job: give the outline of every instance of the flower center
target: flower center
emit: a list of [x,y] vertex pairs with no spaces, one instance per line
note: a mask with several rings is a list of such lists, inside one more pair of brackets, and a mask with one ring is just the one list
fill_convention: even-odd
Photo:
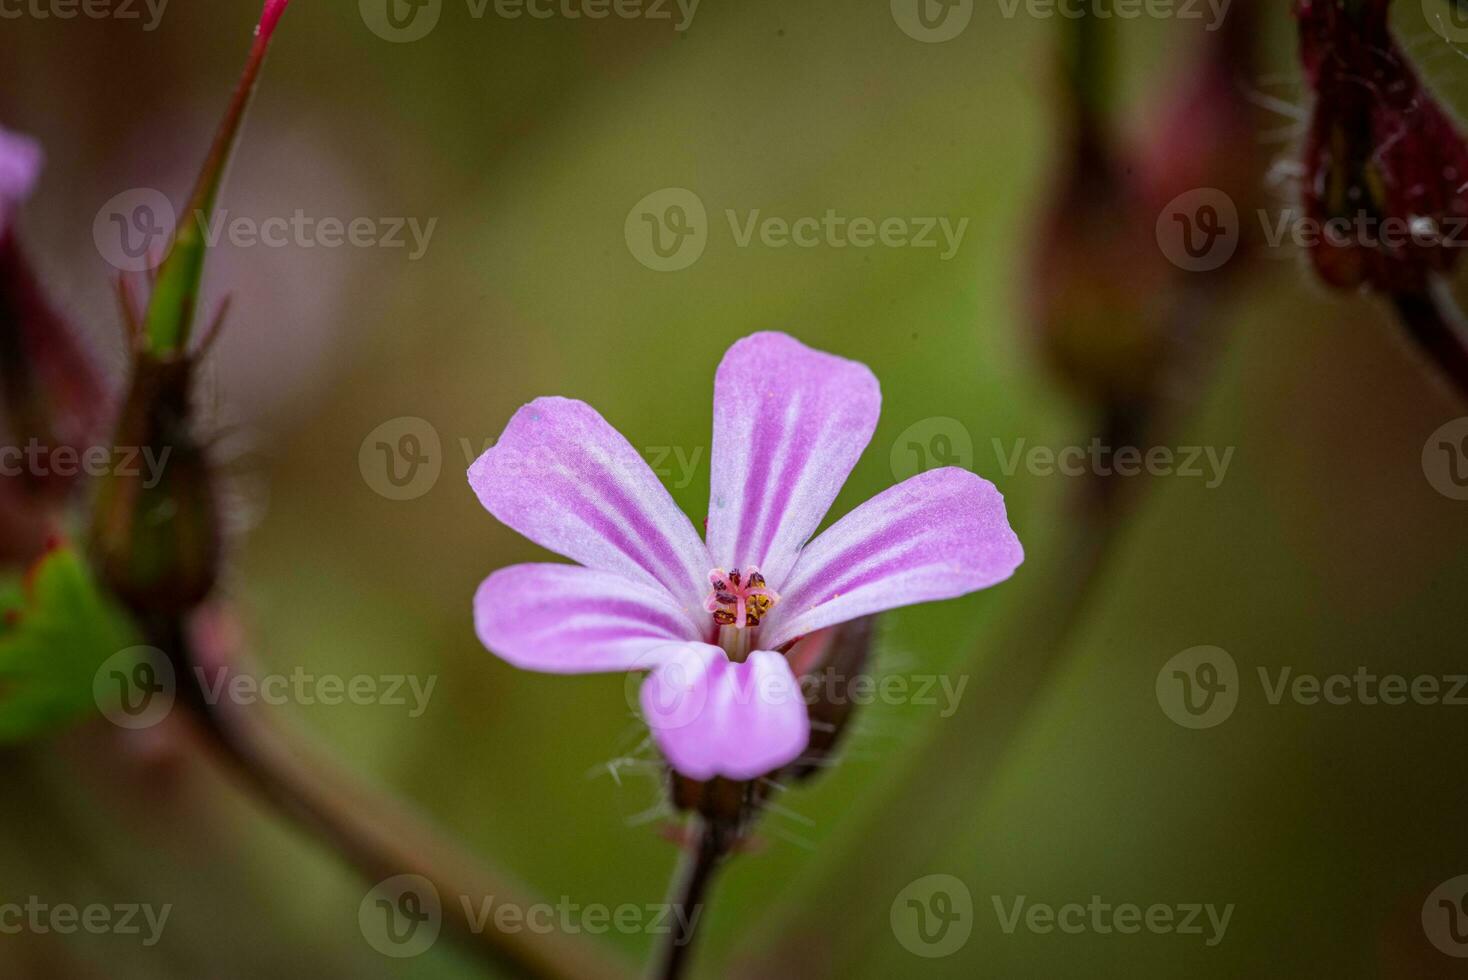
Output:
[[713,614],[714,622],[720,626],[741,629],[758,626],[764,615],[780,601],[779,595],[769,588],[757,567],[751,566],[743,570],[735,569],[729,572],[716,568],[709,573],[711,591],[706,601],[706,609]]

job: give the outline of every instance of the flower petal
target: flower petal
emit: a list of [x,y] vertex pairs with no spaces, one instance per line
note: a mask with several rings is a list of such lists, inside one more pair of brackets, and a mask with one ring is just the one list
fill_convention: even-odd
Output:
[[659,647],[698,639],[698,630],[661,587],[631,581],[617,574],[572,565],[528,564],[499,569],[481,584],[474,599],[475,631],[487,649],[519,668],[554,673],[624,671],[648,667],[662,661],[649,654]]
[[777,647],[820,628],[905,605],[960,596],[1007,579],[1023,560],[1023,549],[1008,522],[1002,496],[991,483],[964,469],[942,468],[920,474],[874,497],[831,526],[804,550],[782,594],[783,601],[770,612],[761,627],[760,645]]
[[744,663],[731,663],[721,648],[703,644],[686,644],[654,671],[640,690],[643,714],[661,751],[673,768],[685,776],[702,780],[720,776],[741,781],[765,775],[800,757],[809,742],[809,723],[805,699],[786,659],[776,652],[754,651]]
[[591,568],[618,573],[635,581],[663,586],[687,610],[700,609],[707,590],[706,575],[713,564],[687,517],[679,510],[655,474],[622,435],[584,402],[561,398],[540,398],[519,409],[496,444],[469,467],[469,482],[486,509],[500,521],[536,543]]
[[774,589],[781,590],[801,548],[817,528],[873,434],[880,411],[880,387],[870,370],[862,364],[810,349],[783,333],[759,333],[738,341],[727,352],[716,374],[707,542],[718,566],[735,569],[757,564]]

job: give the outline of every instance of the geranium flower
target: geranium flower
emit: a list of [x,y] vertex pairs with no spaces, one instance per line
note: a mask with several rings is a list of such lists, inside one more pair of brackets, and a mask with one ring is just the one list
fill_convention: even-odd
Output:
[[506,525],[538,544],[581,564],[520,564],[489,575],[475,595],[475,629],[487,648],[518,668],[555,673],[651,670],[640,694],[643,711],[664,756],[677,771],[692,778],[751,779],[799,758],[810,736],[806,704],[784,652],[805,634],[865,615],[983,589],[1009,577],[1024,557],[995,486],[966,470],[946,467],[922,473],[876,496],[809,541],[874,432],[881,406],[878,381],[864,365],[808,348],[783,333],[760,333],[734,343],[716,372],[707,543],[703,542],[638,452],[589,405],[564,398],[539,398],[516,412],[498,441],[469,468],[469,483],[487,510]]

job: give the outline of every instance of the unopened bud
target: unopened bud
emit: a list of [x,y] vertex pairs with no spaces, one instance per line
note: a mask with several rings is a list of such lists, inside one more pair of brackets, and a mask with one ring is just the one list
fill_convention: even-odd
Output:
[[183,357],[157,358],[143,353],[136,358],[132,385],[118,425],[118,442],[148,453],[149,467],[116,468],[104,478],[96,501],[93,553],[102,580],[139,616],[180,614],[198,605],[209,594],[218,578],[222,537],[213,477],[206,451],[192,433],[190,405],[194,361]]
[[75,330],[56,313],[23,253],[14,226],[14,216],[37,182],[43,158],[38,143],[0,129],[0,429],[5,455],[0,462],[0,561],[33,559],[46,538],[57,529],[55,509],[81,469],[76,462],[98,430],[106,410],[107,399],[101,377]]
[[1030,315],[1038,333],[1041,351],[1064,384],[1086,403],[1102,406],[1129,405],[1148,399],[1156,387],[1170,352],[1166,330],[1166,292],[1173,269],[1156,245],[1154,216],[1137,188],[1112,161],[1078,159],[1063,182],[1042,227],[1030,270]]
[[1369,287],[1385,293],[1414,293],[1423,289],[1432,273],[1447,271],[1456,260],[1456,244],[1468,218],[1468,148],[1450,117],[1424,87],[1388,26],[1389,0],[1296,0],[1300,47],[1306,78],[1316,98],[1305,147],[1302,194],[1305,217],[1326,232],[1309,252],[1315,269],[1326,284],[1340,288]]
[[807,706],[810,722],[810,738],[806,753],[787,770],[795,780],[805,780],[821,772],[830,764],[855,714],[856,700],[850,690],[852,683],[862,684],[871,660],[876,628],[876,617],[869,616],[818,631],[802,639],[790,650],[789,658],[807,696]]

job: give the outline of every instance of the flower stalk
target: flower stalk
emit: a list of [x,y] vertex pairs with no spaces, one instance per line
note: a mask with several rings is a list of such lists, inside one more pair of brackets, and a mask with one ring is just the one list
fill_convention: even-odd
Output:
[[725,825],[695,815],[689,818],[686,828],[687,841],[679,867],[673,879],[667,903],[673,908],[673,928],[659,950],[650,975],[654,980],[678,980],[685,975],[690,964],[697,927],[706,911],[706,899],[717,871],[731,852],[734,841]]

